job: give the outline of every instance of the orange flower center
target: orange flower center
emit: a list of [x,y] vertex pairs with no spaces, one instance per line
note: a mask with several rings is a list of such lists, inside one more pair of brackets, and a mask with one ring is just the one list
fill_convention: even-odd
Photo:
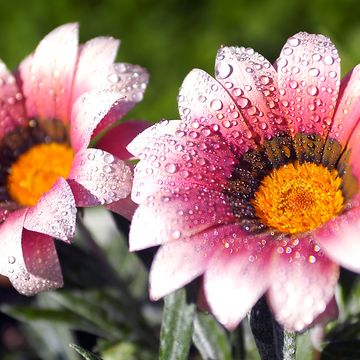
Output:
[[69,174],[74,154],[72,149],[68,145],[57,143],[35,145],[23,154],[14,162],[9,170],[7,185],[8,192],[12,199],[16,201],[19,205],[28,206],[36,204],[41,195],[46,192],[52,187],[59,177],[66,178]]
[[342,181],[336,170],[329,171],[326,167],[312,163],[306,163],[300,164],[296,162],[275,169],[263,179],[252,201],[256,214],[261,221],[268,226],[281,232],[292,234],[304,232],[314,229],[332,218],[342,210],[344,202],[344,198],[340,188]]

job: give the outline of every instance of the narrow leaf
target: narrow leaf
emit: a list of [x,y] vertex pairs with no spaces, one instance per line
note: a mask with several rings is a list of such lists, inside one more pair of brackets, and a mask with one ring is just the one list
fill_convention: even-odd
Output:
[[195,311],[195,305],[190,305],[186,304],[185,295],[185,290],[181,289],[165,297],[165,303],[160,338],[160,360],[184,360],[188,359],[188,355],[191,343],[193,328],[193,322]]
[[100,360],[102,359],[93,353],[75,344],[70,344],[68,345],[72,348],[84,358],[84,359],[89,360]]
[[218,324],[216,320],[210,315],[200,314],[196,314],[194,321],[193,341],[195,345],[199,351],[201,355],[204,360],[232,360],[231,349],[228,337],[225,331],[222,326]]

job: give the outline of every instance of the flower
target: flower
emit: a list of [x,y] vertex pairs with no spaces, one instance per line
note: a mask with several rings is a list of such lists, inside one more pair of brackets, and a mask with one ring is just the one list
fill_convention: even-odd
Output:
[[[59,262],[53,242],[53,237],[68,242],[73,238],[76,219],[76,208],[100,205],[109,206],[112,210],[122,213],[122,206],[131,190],[132,170],[115,155],[121,151],[108,145],[106,151],[99,148],[88,148],[91,140],[128,111],[141,100],[148,78],[146,71],[139,66],[123,63],[114,63],[119,41],[110,37],[98,37],[78,46],[78,24],[66,24],[55,29],[42,40],[34,52],[21,63],[15,74],[10,73],[4,64],[0,63],[0,154],[1,186],[0,212],[1,216],[0,235],[1,256],[0,273],[8,277],[19,293],[30,295],[46,289],[60,287],[63,282]],[[113,131],[122,134],[117,145],[119,149],[131,139],[131,126],[123,124]],[[110,132],[104,136],[115,145]],[[111,147],[117,152],[111,153]]]
[[210,309],[220,322],[230,329],[236,327],[256,301],[264,294],[277,320],[289,330],[302,330],[321,314],[333,297],[339,273],[339,265],[360,273],[360,216],[359,197],[360,163],[356,159],[360,151],[360,129],[357,125],[360,113],[360,66],[356,67],[340,82],[340,60],[335,46],[325,36],[298,33],[287,41],[274,67],[262,56],[249,47],[221,47],[216,56],[216,80],[202,70],[193,69],[183,82],[178,99],[181,120],[164,121],[144,131],[128,145],[129,151],[141,159],[135,170],[132,197],[140,205],[135,212],[130,232],[130,249],[137,250],[162,244],[153,262],[150,274],[150,297],[156,300],[203,274],[203,290]]

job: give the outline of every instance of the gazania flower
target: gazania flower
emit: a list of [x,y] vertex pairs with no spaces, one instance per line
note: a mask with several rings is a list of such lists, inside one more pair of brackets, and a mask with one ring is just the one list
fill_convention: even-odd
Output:
[[[107,205],[113,210],[121,212],[121,201],[130,194],[132,173],[126,164],[108,151],[88,147],[92,138],[123,115],[141,99],[148,79],[146,72],[138,66],[124,63],[114,63],[119,41],[109,37],[96,38],[78,46],[78,24],[67,24],[54,30],[42,40],[34,52],[21,63],[15,75],[9,72],[2,62],[0,66],[0,136],[1,206],[0,244],[1,248],[0,273],[8,277],[18,291],[29,295],[45,289],[62,286],[61,271],[52,238],[68,241],[73,237],[76,217],[76,207]],[[131,126],[123,125],[123,133],[118,145],[125,144],[131,139],[126,137]],[[111,142],[110,134],[106,138]]]
[[193,70],[185,79],[178,98],[181,121],[165,121],[144,131],[127,148],[141,159],[135,170],[132,198],[140,205],[134,216],[130,233],[130,248],[134,250],[162,244],[155,258],[150,275],[150,294],[153,300],[160,298],[203,274],[204,294],[211,310],[221,323],[230,329],[235,327],[257,300],[264,293],[278,321],[289,329],[300,330],[309,325],[319,314],[323,313],[333,296],[339,273],[339,265],[360,272],[360,215],[359,198],[360,162],[356,160],[360,150],[360,127],[358,121],[360,114],[360,67],[356,68],[340,82],[340,60],[336,49],[329,39],[321,35],[300,33],[287,40],[275,67],[251,48],[224,47],[219,50],[216,59],[216,80],[200,69]]

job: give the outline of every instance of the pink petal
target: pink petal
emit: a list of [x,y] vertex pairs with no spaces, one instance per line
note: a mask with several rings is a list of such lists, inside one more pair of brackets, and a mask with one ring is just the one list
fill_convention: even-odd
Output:
[[242,231],[236,225],[232,225],[225,228],[226,232],[221,235],[223,238],[221,251],[216,254],[209,262],[204,277],[204,287],[206,298],[212,312],[215,316],[224,326],[230,330],[234,329],[250,309],[266,290],[270,283],[270,270],[274,239],[269,237],[262,237],[250,236]]
[[301,132],[308,134],[316,133],[325,137],[330,127],[337,99],[339,87],[340,66],[339,64],[340,60],[336,49],[329,39],[321,35],[314,35],[301,32],[288,39],[283,49],[277,62],[279,81],[280,100],[287,115],[290,129],[296,133]]
[[106,69],[97,72],[92,75],[93,89],[95,87],[119,91],[124,97],[118,107],[110,112],[97,127],[94,132],[93,136],[95,136],[114,122],[124,115],[139,102],[143,99],[143,95],[149,79],[149,75],[145,69],[139,66],[125,63],[117,63]]
[[131,158],[131,154],[126,150],[126,145],[128,145],[137,135],[150,126],[150,123],[143,121],[128,121],[110,129],[96,144],[96,147],[112,154],[118,158],[122,160],[127,160]]
[[[73,86],[71,103],[74,104],[78,97],[84,93],[93,89],[93,83],[92,76],[94,72],[111,66],[115,60],[117,52],[119,47],[120,41],[111,37],[97,37],[90,40],[80,47],[80,52]],[[94,88],[100,88],[96,84]]]
[[0,101],[1,103],[0,120],[1,125],[0,130],[0,140],[6,134],[10,132],[19,126],[22,126],[27,124],[25,117],[25,111],[23,101],[23,96],[19,90],[14,77],[9,71],[4,63],[0,59]]
[[67,183],[63,178],[59,178],[50,190],[42,195],[37,204],[29,208],[25,218],[24,225],[26,229],[48,235],[65,241],[70,241],[74,234],[75,229],[76,213],[75,201],[69,185]]
[[28,117],[34,117],[46,119],[60,119],[64,121],[69,121],[69,109],[72,83],[78,54],[78,24],[66,24],[57,28],[47,35],[39,44],[31,58],[27,58],[20,66],[19,70],[21,79],[23,83],[23,89],[26,99],[26,108]]
[[353,132],[355,127],[358,123],[360,116],[360,65],[358,65],[341,81],[340,90],[339,103],[335,113],[333,123],[329,135],[329,137],[337,140],[344,146]]
[[179,111],[183,122],[187,124],[189,128],[195,128],[207,126],[217,131],[223,135],[226,141],[234,147],[239,155],[245,152],[250,148],[255,147],[253,136],[233,99],[229,95],[220,83],[219,83],[203,70],[195,69],[188,74],[183,83],[178,97]]
[[[130,249],[132,251],[162,244],[172,240],[176,240],[194,235],[211,227],[236,221],[225,196],[222,192],[215,191],[197,186],[192,188],[178,190],[174,193],[166,192],[161,192],[148,197],[147,201],[139,206],[134,215],[129,235]],[[146,236],[144,236],[144,229],[146,229]]]
[[360,240],[359,236],[360,232],[360,207],[358,207],[348,211],[341,215],[336,217],[329,221],[320,228],[314,232],[314,237],[326,253],[332,260],[349,269],[356,272],[360,272]]
[[154,259],[150,273],[150,295],[151,299],[156,300],[166,295],[188,283],[204,272],[211,257],[217,249],[217,245],[213,245],[218,241],[216,229],[211,231],[198,234],[191,237],[180,240],[170,242],[162,246],[157,253]]
[[2,256],[0,262],[0,269],[1,273],[7,276],[17,290],[24,295],[32,295],[38,292],[53,288],[61,287],[63,283],[60,266],[52,238],[48,236],[23,229],[24,218],[27,210],[21,210],[12,214],[0,227],[1,249]]
[[338,266],[334,263],[321,251],[319,246],[309,237],[305,237],[300,239],[284,240],[279,244],[271,273],[272,283],[268,293],[269,301],[278,322],[290,330],[301,331],[311,323],[320,314],[325,311],[326,305],[334,294],[335,286],[337,282],[339,271]]
[[112,211],[118,214],[131,221],[133,217],[134,213],[138,206],[139,205],[132,201],[130,196],[127,197],[111,203],[105,206],[107,209]]
[[111,154],[98,149],[91,148],[77,152],[74,158],[72,168],[68,177],[68,181],[73,192],[77,206],[93,206],[101,204],[108,204],[125,198],[130,194],[132,182],[132,173],[130,169],[123,161],[116,158]]
[[287,124],[279,107],[279,94],[277,88],[277,75],[276,71],[270,63],[261,55],[249,48],[240,47],[221,47],[217,53],[215,69],[216,69],[216,78],[224,87],[235,101],[247,123],[260,137],[261,141],[268,140],[280,132],[282,133],[287,132]]
[[[126,102],[126,96],[117,91],[109,90],[93,90],[82,95],[76,102],[73,108],[71,118],[71,127],[70,131],[72,147],[76,152],[88,146],[94,131],[101,122],[105,120],[108,125],[109,118],[113,122],[116,118],[115,113],[119,118],[125,114],[133,105],[132,103]],[[106,118],[107,114],[111,117]]]
[[204,128],[197,130],[183,129],[179,121],[164,121],[146,130],[136,137],[128,146],[129,151],[142,160],[135,167],[134,183],[132,193],[132,199],[139,203],[148,196],[159,191],[167,190],[171,191],[180,187],[193,186],[201,186],[214,189],[223,190],[222,185],[225,185],[233,170],[235,162],[235,156],[230,150],[228,145],[219,135],[208,128]]

